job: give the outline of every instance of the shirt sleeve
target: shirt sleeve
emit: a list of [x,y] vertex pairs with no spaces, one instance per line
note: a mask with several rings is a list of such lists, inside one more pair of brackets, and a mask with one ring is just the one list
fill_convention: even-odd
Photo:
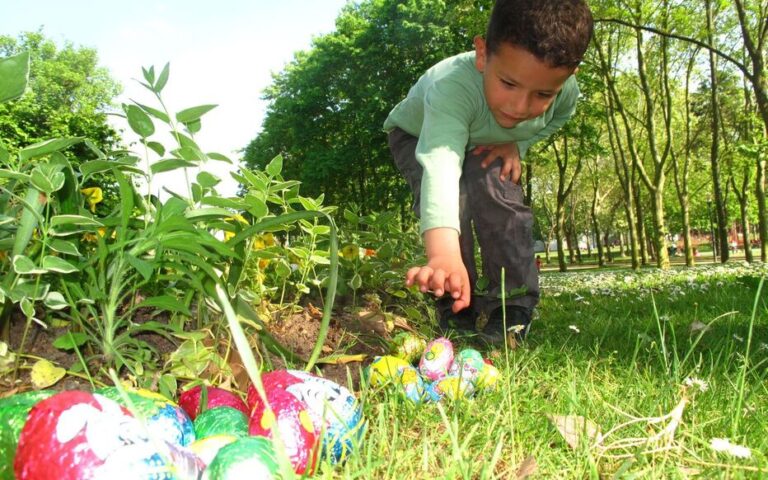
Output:
[[543,129],[542,129],[529,139],[518,141],[517,144],[521,159],[525,158],[528,150],[533,144],[552,135],[560,129],[574,113],[576,109],[576,105],[580,92],[579,88],[574,76],[571,76],[568,80],[559,94],[551,108],[553,112],[552,116]]
[[415,153],[417,161],[423,166],[420,209],[421,219],[421,232],[434,228],[447,227],[460,231],[459,222],[459,184],[465,153],[469,139],[469,128],[473,107],[471,96],[458,82],[446,81],[435,83],[426,94],[424,100],[424,119]]

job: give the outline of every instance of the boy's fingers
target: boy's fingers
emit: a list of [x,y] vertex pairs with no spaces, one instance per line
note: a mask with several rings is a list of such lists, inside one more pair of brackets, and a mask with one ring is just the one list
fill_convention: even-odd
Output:
[[513,162],[513,163],[511,171],[511,179],[514,183],[518,183],[521,177],[522,169],[522,168],[519,162]]
[[421,268],[417,274],[416,273],[415,279],[416,283],[418,283],[420,291],[423,293],[427,292],[429,288],[430,280],[433,274],[432,268],[426,266]]
[[492,152],[483,159],[481,163],[481,167],[483,168],[487,168],[498,156],[496,155]]
[[412,286],[414,282],[415,278],[419,271],[420,271],[421,267],[411,267],[406,274],[406,285],[408,286]]
[[445,271],[441,269],[436,269],[431,278],[431,288],[433,291],[435,296],[441,296],[444,294],[445,278]]
[[454,299],[458,299],[461,294],[462,283],[460,274],[455,272],[446,279],[445,283],[445,287]]

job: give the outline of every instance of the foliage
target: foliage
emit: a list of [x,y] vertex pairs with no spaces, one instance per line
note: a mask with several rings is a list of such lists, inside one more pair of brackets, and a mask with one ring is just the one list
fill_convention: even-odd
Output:
[[[327,329],[334,297],[337,264],[335,224],[319,204],[298,194],[298,183],[285,182],[280,175],[283,161],[278,157],[261,172],[242,171],[237,177],[245,185],[244,197],[220,197],[215,188],[220,179],[205,171],[188,183],[189,197],[176,195],[163,202],[135,187],[139,178],[151,186],[152,176],[160,172],[188,169],[212,161],[230,161],[220,153],[204,153],[193,137],[201,126],[201,117],[215,106],[203,105],[171,113],[160,96],[169,78],[168,64],[157,74],[153,68],[143,70],[143,84],[156,98],[159,108],[137,103],[122,106],[129,127],[139,136],[146,153],[147,173],[137,167],[140,158],[127,150],[103,151],[83,137],[54,138],[22,148],[15,154],[2,148],[0,178],[5,180],[0,192],[11,201],[3,205],[0,247],[3,274],[0,280],[0,298],[4,323],[17,306],[28,320],[26,333],[33,321],[45,327],[54,322],[69,321],[67,333],[55,343],[60,348],[77,351],[86,372],[91,360],[100,360],[97,365],[126,367],[133,376],[140,376],[147,367],[155,368],[157,356],[139,334],[147,332],[167,336],[182,336],[187,319],[196,318],[198,327],[214,324],[221,311],[217,286],[227,292],[241,315],[262,330],[260,340],[283,356],[291,356],[273,340],[250,305],[255,293],[242,288],[243,272],[256,234],[293,231],[298,223],[312,220],[324,232],[326,246],[325,277],[326,307],[322,328]],[[115,178],[120,193],[115,208],[105,214],[96,208],[105,197],[100,187],[83,187],[104,171]],[[28,69],[27,57],[0,60],[18,78],[24,78]],[[63,152],[83,143],[95,159],[72,162]],[[176,145],[169,148],[151,139],[156,133],[156,122],[167,127]],[[0,94],[5,100],[18,94],[18,84],[10,84]],[[322,330],[309,364],[317,359],[326,333]],[[176,317],[176,322],[154,321],[155,312]],[[327,218],[331,226],[319,225],[317,218]],[[272,213],[268,205],[277,205],[278,214]]]
[[[59,47],[39,31],[23,33],[17,39],[0,35],[0,57],[10,57],[26,51],[30,57],[29,94],[13,102],[0,104],[0,135],[10,152],[16,152],[19,148],[54,137],[86,137],[98,148],[106,151],[111,150],[120,138],[107,122],[106,111],[122,88],[110,76],[106,69],[98,66],[98,55],[95,49],[74,46],[68,43]],[[85,143],[72,145],[71,149],[76,159],[95,158]]]
[[471,37],[482,32],[490,3],[464,0],[409,2],[377,0],[347,5],[337,20],[335,32],[316,39],[310,51],[298,53],[292,63],[276,78],[264,97],[270,102],[262,133],[246,148],[245,161],[251,167],[263,167],[275,154],[282,153],[286,163],[286,176],[300,180],[311,195],[324,193],[331,203],[341,205],[355,203],[363,214],[379,211],[399,209],[403,217],[407,216],[408,190],[394,169],[381,127],[388,113],[406,94],[411,85],[430,66],[448,56],[471,49]]

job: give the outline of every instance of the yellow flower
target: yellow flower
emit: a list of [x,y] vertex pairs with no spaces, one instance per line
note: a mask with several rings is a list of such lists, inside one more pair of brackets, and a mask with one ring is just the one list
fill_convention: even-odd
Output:
[[265,248],[266,244],[264,240],[263,240],[261,236],[257,236],[259,237],[255,237],[251,246],[253,250],[260,250]]
[[244,225],[249,225],[248,221],[240,214],[235,214],[231,217],[228,217],[224,220],[229,221],[230,221],[234,220]]
[[95,212],[95,208],[97,204],[102,202],[103,198],[103,193],[101,187],[89,187],[81,189],[81,193],[85,196],[91,212]]
[[83,240],[89,243],[96,243],[98,239],[95,234],[94,234],[90,232],[87,232],[83,234]]
[[342,248],[340,253],[342,257],[347,260],[352,261],[359,258],[359,247],[355,244],[347,244]]
[[228,231],[224,231],[224,241],[226,242],[233,238],[236,234],[235,232]]
[[259,268],[262,270],[266,269],[269,264],[270,263],[268,259],[260,259],[258,263]]
[[264,233],[266,234],[261,235],[261,237],[263,241],[266,246],[272,246],[276,245],[276,241],[273,234],[270,232]]

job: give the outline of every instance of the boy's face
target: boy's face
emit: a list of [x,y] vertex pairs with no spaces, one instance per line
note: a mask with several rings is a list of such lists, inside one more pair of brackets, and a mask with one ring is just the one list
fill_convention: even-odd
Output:
[[565,82],[577,69],[569,67],[552,67],[540,60],[527,50],[508,43],[502,43],[494,54],[488,55],[484,38],[475,37],[476,55],[476,68],[483,74],[484,93],[489,108],[498,124],[505,128],[511,128],[526,120],[534,118],[544,113],[552,103]]

